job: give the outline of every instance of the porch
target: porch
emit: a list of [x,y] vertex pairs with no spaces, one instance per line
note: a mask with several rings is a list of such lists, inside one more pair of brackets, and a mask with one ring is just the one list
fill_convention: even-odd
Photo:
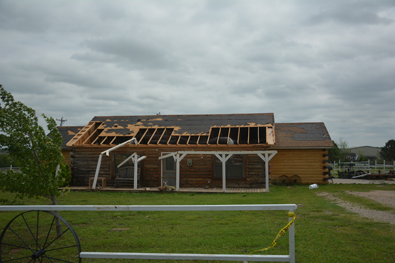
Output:
[[[130,187],[122,187],[116,188],[112,186],[108,186],[104,188],[100,188],[93,190],[87,186],[71,186],[67,188],[71,191],[100,191],[127,192],[131,193],[136,192],[177,192],[175,191],[171,191],[167,190],[165,191],[161,191],[156,187],[141,187],[134,189]],[[223,193],[223,188],[208,188],[186,187],[180,187],[178,192],[191,193]],[[266,188],[226,188],[226,193],[262,193],[266,192]],[[62,189],[64,188],[59,188]]]

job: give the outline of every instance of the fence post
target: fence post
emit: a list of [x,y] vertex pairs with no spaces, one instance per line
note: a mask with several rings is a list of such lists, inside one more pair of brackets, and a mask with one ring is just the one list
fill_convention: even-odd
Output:
[[[289,229],[289,251],[290,263],[295,263],[295,231],[294,227],[295,223],[294,221],[293,223]],[[293,220],[291,219],[293,218],[289,217],[289,221]],[[294,212],[293,210],[292,212]]]

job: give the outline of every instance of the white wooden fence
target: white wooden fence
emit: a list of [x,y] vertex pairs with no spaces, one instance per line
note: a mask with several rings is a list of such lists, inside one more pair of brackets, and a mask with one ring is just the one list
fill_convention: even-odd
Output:
[[[250,205],[150,205],[99,205],[61,205],[55,206],[49,205],[5,206],[0,206],[0,211],[27,211],[31,210],[44,211],[246,211],[283,210],[293,212],[297,209],[297,205],[293,204],[254,204]],[[240,261],[289,262],[295,263],[295,237],[294,222],[289,229],[289,255],[255,255],[233,254],[183,254],[161,253],[127,253],[105,252],[80,252],[80,258],[96,258],[119,259],[143,259],[166,260],[209,260]]]
[[383,164],[378,164],[376,159],[374,162],[369,161],[371,160],[360,162],[340,162],[340,159],[339,162],[335,162],[331,163],[333,169],[331,173],[333,177],[334,176],[337,176],[339,169],[341,172],[343,164],[346,168],[349,164],[354,164],[353,170],[356,171],[360,170],[374,174],[378,173],[385,174],[389,172],[391,170],[395,171],[395,162],[394,160],[392,164],[387,162],[383,161]]

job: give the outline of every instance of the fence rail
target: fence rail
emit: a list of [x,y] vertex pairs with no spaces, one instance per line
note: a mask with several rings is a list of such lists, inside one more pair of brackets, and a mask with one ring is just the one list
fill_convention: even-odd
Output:
[[[265,204],[253,204],[249,205],[150,205],[62,205],[32,205],[10,206],[0,206],[0,211],[26,211],[30,210],[39,211],[250,211],[254,210],[257,211],[280,210],[294,212],[298,207],[294,204],[275,204],[271,205]],[[290,262],[295,263],[295,242],[294,237],[295,233],[294,224],[292,224],[288,231],[289,233],[289,255],[251,255],[229,254],[184,254],[162,253],[128,253],[106,252],[80,252],[80,258],[133,259],[173,260],[212,260],[235,261]]]
[[370,173],[380,173],[385,174],[392,170],[393,171],[395,171],[395,162],[394,160],[392,164],[390,163],[386,163],[384,160],[382,164],[377,163],[376,159],[374,163],[369,160],[368,161],[358,162],[335,162],[331,163],[333,169],[332,172],[335,177],[337,175],[339,171],[342,171],[342,166],[346,166],[352,164],[355,166],[353,168],[355,171],[360,170]]

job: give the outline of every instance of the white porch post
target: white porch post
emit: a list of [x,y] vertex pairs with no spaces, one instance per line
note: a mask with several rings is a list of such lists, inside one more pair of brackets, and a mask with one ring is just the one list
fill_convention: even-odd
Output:
[[222,163],[222,178],[223,192],[226,192],[226,161],[234,154],[229,154],[227,157],[225,153],[215,153],[215,155]]
[[95,173],[94,181],[93,182],[92,189],[95,189],[96,188],[97,180],[100,169],[101,162],[102,158],[102,154],[100,154],[99,157],[96,170]]
[[137,190],[137,181],[138,165],[138,157],[139,157],[137,153],[135,153],[134,158],[134,190]]
[[183,153],[181,156],[178,152],[175,156],[176,160],[176,191],[179,191],[180,179],[180,163],[182,159],[186,156],[186,153]]
[[225,156],[225,154],[222,154],[222,180],[223,188],[223,192],[226,192],[226,161],[224,160]]
[[136,145],[138,144],[135,137],[131,139],[126,141],[120,144],[102,152],[101,153],[99,156],[97,167],[95,172],[94,181],[92,187],[92,189],[95,189],[96,187],[98,176],[100,169],[100,168],[102,157],[103,156],[101,155],[106,154],[108,157],[110,152],[134,141],[134,142]]
[[265,184],[266,192],[269,192],[269,168],[268,153],[265,153]]
[[[256,154],[265,162],[265,184],[266,192],[269,192],[269,162],[277,153],[277,151],[264,151],[266,152],[259,153]],[[262,155],[262,153],[264,153],[265,156]]]
[[179,154],[177,154],[176,157],[176,191],[179,191],[180,171],[180,163]]

